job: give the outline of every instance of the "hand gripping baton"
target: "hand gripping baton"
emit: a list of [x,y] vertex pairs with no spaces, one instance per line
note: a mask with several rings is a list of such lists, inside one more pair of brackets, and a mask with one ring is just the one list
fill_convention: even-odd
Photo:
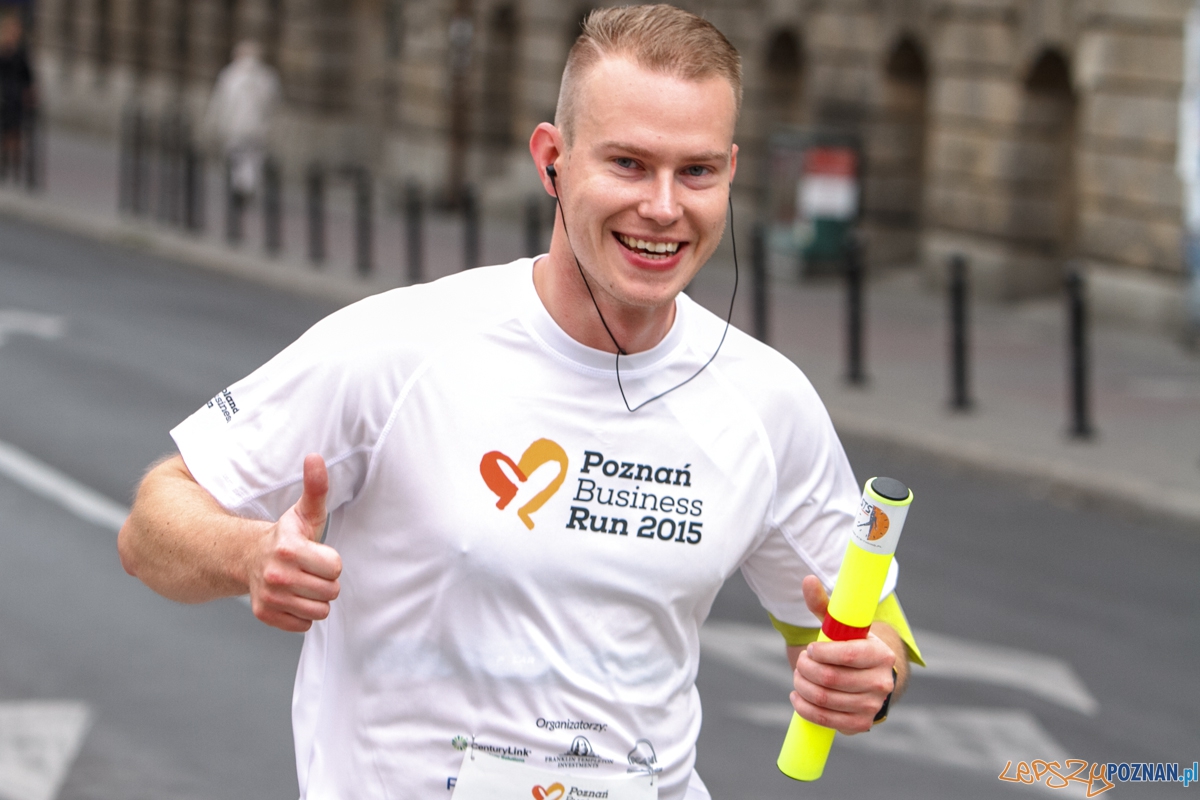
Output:
[[[867,637],[913,496],[912,492],[900,482],[890,478],[878,477],[866,481],[859,511],[838,576],[818,641],[847,641]],[[808,721],[794,714],[777,762],[779,769],[786,775],[796,780],[813,781],[821,778],[836,731]]]

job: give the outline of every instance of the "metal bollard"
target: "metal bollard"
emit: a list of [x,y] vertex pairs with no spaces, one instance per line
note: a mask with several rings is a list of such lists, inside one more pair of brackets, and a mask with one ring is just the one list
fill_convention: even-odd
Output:
[[134,118],[135,112],[132,107],[127,107],[122,114],[119,139],[118,166],[118,209],[123,212],[132,211],[133,203],[133,156],[134,134]]
[[966,258],[957,253],[950,259],[948,292],[950,329],[951,408],[956,411],[969,411],[973,406],[969,385],[969,347],[968,314],[969,290]]
[[1091,439],[1095,434],[1090,411],[1090,364],[1087,334],[1086,284],[1080,265],[1073,263],[1068,268],[1065,282],[1068,325],[1069,377],[1068,375],[1070,415],[1069,436],[1078,439]]
[[355,193],[355,224],[356,266],[360,276],[366,277],[372,272],[372,218],[373,210],[372,183],[370,174],[365,166],[354,169]]
[[243,227],[244,197],[233,189],[233,160],[227,156],[225,160],[225,193],[226,215],[226,241],[231,245],[238,245],[243,240]]
[[480,219],[478,198],[474,186],[468,185],[463,188],[462,199],[463,231],[463,269],[469,269],[480,266]]
[[763,223],[759,222],[754,225],[752,237],[752,297],[753,329],[755,338],[767,344],[769,327],[768,306],[769,278],[767,268],[766,229]]
[[31,193],[35,192],[41,188],[41,159],[42,151],[40,138],[42,127],[40,123],[40,117],[36,108],[30,108],[25,115],[23,137],[24,145],[22,149],[23,162],[23,177],[26,190]]
[[324,174],[320,165],[314,163],[309,167],[306,178],[307,213],[308,225],[308,259],[315,265],[319,265],[326,259],[325,242]]
[[184,159],[183,216],[183,224],[189,232],[198,233],[203,231],[205,226],[205,205],[206,191],[204,157],[197,147],[189,140],[186,146]]
[[148,182],[148,166],[146,162],[147,137],[146,132],[147,123],[140,109],[134,106],[127,114],[127,151],[124,174],[125,197],[124,209],[139,216],[145,213],[147,206]]
[[157,216],[159,220],[169,224],[179,224],[181,220],[182,153],[181,136],[184,123],[180,111],[176,109],[166,112],[159,122],[158,151],[158,201]]
[[407,253],[407,275],[409,284],[416,284],[422,282],[424,270],[423,261],[423,210],[420,184],[413,180],[406,183],[404,204]]
[[862,243],[858,235],[850,233],[847,240],[845,263],[846,293],[847,353],[846,381],[853,386],[864,386],[867,381],[864,364],[864,270],[862,252]]
[[542,253],[542,212],[543,206],[539,194],[531,194],[526,198],[525,209],[525,250],[528,257],[536,257]]
[[264,249],[269,256],[278,256],[282,250],[282,181],[280,165],[275,158],[268,156],[263,162],[263,190],[262,209],[264,229]]

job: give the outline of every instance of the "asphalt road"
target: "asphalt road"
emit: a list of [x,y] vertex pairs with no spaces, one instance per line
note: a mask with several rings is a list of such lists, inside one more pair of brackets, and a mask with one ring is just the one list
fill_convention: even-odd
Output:
[[[1109,507],[1048,496],[1038,486],[994,477],[862,441],[845,442],[860,478],[883,473],[905,480],[918,494],[901,547],[903,603],[931,660],[883,727],[835,745],[825,777],[809,786],[783,778],[773,766],[788,718],[782,648],[744,582],[732,580],[719,598],[706,631],[699,683],[706,710],[697,766],[716,798],[994,798],[1082,793],[997,780],[1006,760],[1073,757],[1092,762],[1178,762],[1185,767],[1200,757],[1199,671],[1200,532]],[[42,720],[37,736],[63,743],[77,730],[79,751],[60,745],[61,799],[295,798],[289,717],[291,683],[301,638],[262,627],[237,600],[185,608],[158,597],[124,574],[117,561],[114,536],[0,473],[0,795],[20,777],[17,719]],[[168,429],[223,387],[259,365],[333,307],[0,218],[0,441],[124,505],[147,464],[172,449]],[[1122,784],[1108,796],[1144,797],[1182,791],[1178,785]],[[27,705],[34,700],[74,704],[51,709]]]

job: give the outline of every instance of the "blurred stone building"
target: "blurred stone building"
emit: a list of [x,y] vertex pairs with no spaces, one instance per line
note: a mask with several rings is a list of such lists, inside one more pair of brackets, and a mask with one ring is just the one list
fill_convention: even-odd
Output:
[[[1065,259],[1081,258],[1090,266],[1100,311],[1173,327],[1181,316],[1181,188],[1175,169],[1184,23],[1191,0],[679,0],[714,21],[743,53],[746,104],[740,126],[739,206],[753,210],[762,195],[767,141],[773,132],[800,127],[854,131],[865,144],[864,218],[874,264],[916,265],[936,279],[952,251],[968,255],[980,291],[994,297],[1019,297],[1055,289]],[[535,123],[552,118],[561,66],[588,5],[569,0],[39,0],[36,13],[37,61],[49,112],[57,122],[115,134],[121,109],[133,101],[156,113],[183,107],[197,119],[213,81],[237,39],[258,38],[282,74],[287,112],[276,143],[289,171],[315,160],[331,164],[366,163],[387,180],[419,179],[450,200],[466,180],[482,187],[487,207],[498,213],[538,186],[525,146]]]

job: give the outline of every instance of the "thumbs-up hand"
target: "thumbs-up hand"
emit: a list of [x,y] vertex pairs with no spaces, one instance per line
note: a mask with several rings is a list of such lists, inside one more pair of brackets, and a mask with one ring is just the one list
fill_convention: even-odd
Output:
[[303,491],[299,500],[269,529],[251,554],[247,572],[253,614],[264,623],[287,631],[304,632],[311,627],[312,621],[327,618],[330,604],[339,594],[339,578],[342,567],[340,556],[333,548],[319,542],[326,523],[325,503],[329,482],[324,459],[316,453],[305,457],[303,468]]

